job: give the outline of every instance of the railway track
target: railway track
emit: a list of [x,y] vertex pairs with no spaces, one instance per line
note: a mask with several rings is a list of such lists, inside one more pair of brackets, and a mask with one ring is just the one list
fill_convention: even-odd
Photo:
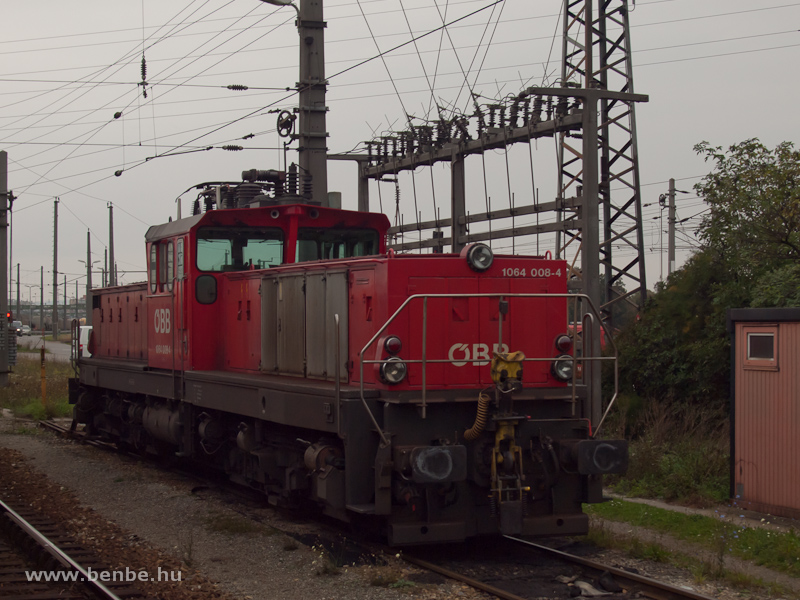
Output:
[[478,555],[470,558],[443,561],[422,558],[413,552],[404,554],[403,558],[412,564],[466,584],[504,600],[526,600],[546,598],[554,600],[568,599],[577,595],[602,597],[611,600],[620,600],[634,598],[648,598],[654,600],[713,600],[712,598],[689,589],[681,588],[650,578],[532,542],[510,536],[504,536],[504,542],[510,545],[496,544],[490,551],[490,556],[485,556],[487,549],[482,547]]
[[[532,542],[506,535],[502,543],[515,548],[500,552],[515,557],[520,571],[507,577],[493,573],[492,557],[484,557],[479,561],[482,565],[481,574],[469,573],[476,570],[453,564],[451,560],[444,562],[413,551],[404,552],[402,556],[410,564],[460,582],[504,600],[522,600],[548,598],[559,600],[572,597],[584,582],[601,592],[606,591],[597,582],[601,578],[615,582],[619,590],[602,596],[610,600],[637,598],[649,598],[653,600],[714,600],[708,596],[607,565]],[[41,426],[58,434],[82,437],[81,432],[71,432],[69,428],[52,422],[42,421]],[[85,443],[107,449],[114,447],[102,441],[83,439]],[[562,581],[554,581],[553,573],[572,573]],[[522,566],[527,566],[538,575],[528,575]],[[384,549],[388,555],[394,553],[394,549]],[[546,564],[553,565],[549,570],[542,567]],[[200,481],[204,481],[202,477],[191,475]],[[433,555],[440,554],[434,550]]]
[[62,533],[58,524],[29,509],[0,500],[0,596],[6,600],[47,600],[64,599],[127,600],[146,597],[139,591],[123,580],[107,585],[100,579],[108,572],[93,558],[91,553],[81,547],[70,537]]

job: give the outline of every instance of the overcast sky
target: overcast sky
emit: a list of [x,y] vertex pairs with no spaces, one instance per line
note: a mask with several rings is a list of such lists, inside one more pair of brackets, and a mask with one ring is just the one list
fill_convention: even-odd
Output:
[[[283,168],[283,156],[272,110],[290,108],[296,99],[284,90],[297,82],[295,11],[252,0],[184,0],[177,2],[87,0],[68,2],[4,2],[4,35],[0,45],[0,148],[9,154],[9,186],[18,197],[13,214],[13,264],[21,264],[22,297],[37,299],[41,265],[45,271],[45,298],[51,297],[53,200],[59,198],[59,273],[66,273],[70,298],[85,272],[86,232],[91,229],[93,260],[102,261],[108,238],[108,202],[115,206],[115,248],[123,283],[144,280],[144,231],[176,214],[176,198],[192,185],[207,180],[238,180],[243,169]],[[651,101],[636,108],[649,288],[661,277],[667,245],[658,200],[671,176],[687,194],[678,194],[678,264],[697,246],[693,233],[705,207],[691,189],[710,168],[692,149],[701,140],[723,147],[756,136],[769,147],[797,138],[795,65],[800,62],[799,3],[776,0],[640,0],[630,15],[635,92],[648,94]],[[467,111],[470,89],[487,101],[515,94],[529,85],[554,85],[561,68],[561,5],[558,0],[506,0],[417,43],[339,75],[340,71],[434,28],[492,4],[490,0],[329,0],[325,5],[330,151],[355,150],[374,135],[404,128],[407,113],[419,120],[435,116],[435,106]],[[483,180],[494,207],[508,206],[509,178],[516,205],[531,203],[530,155],[522,143],[510,153],[508,179],[504,152],[471,161],[468,202],[474,211],[485,204]],[[403,222],[414,219],[414,193],[424,220],[447,205],[448,185],[446,167],[438,166],[431,175],[421,169],[400,179]],[[533,165],[540,202],[554,199],[557,188],[554,141],[546,138],[535,144]],[[355,166],[337,163],[330,167],[329,189],[343,191],[343,207],[356,209]],[[394,185],[372,183],[372,209],[382,208],[395,222]],[[147,98],[143,97],[141,65],[143,53],[147,64]],[[184,216],[189,212],[194,195],[182,195]],[[515,252],[536,251],[530,241],[514,247]],[[221,145],[242,144],[244,152],[226,152]],[[511,251],[511,242],[496,243],[496,251]],[[227,85],[246,85],[249,91],[229,91]]]

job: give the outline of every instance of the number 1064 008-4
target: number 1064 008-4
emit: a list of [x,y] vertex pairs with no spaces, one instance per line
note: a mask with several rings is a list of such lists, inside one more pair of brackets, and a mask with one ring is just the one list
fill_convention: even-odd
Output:
[[553,270],[549,268],[533,268],[529,269],[523,268],[509,268],[511,267],[502,269],[502,275],[508,277],[524,277],[541,278],[553,276],[561,277],[561,269]]

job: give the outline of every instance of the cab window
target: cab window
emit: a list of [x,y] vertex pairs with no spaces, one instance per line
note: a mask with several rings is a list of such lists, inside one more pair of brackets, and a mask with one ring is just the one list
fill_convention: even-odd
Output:
[[298,232],[298,239],[296,251],[296,261],[300,262],[325,259],[339,259],[375,255],[378,251],[378,234],[376,230],[368,229],[326,229],[300,228]]
[[200,271],[213,272],[238,271],[252,268],[261,269],[279,265],[283,262],[283,231],[277,228],[233,227],[207,227],[198,230],[196,255],[197,267]]
[[174,247],[172,240],[166,240],[156,243],[152,243],[150,248],[149,265],[149,272],[150,292],[153,293],[168,291],[172,291],[173,287],[174,271],[175,264]]

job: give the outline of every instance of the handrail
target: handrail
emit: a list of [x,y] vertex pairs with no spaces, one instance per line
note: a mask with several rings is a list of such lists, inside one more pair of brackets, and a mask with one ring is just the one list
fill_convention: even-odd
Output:
[[[584,315],[590,315],[591,320],[599,322],[606,333],[606,339],[610,342],[613,349],[613,356],[594,356],[586,357],[584,347],[584,355],[577,359],[573,354],[571,358],[573,365],[577,362],[592,362],[613,361],[615,365],[614,393],[604,414],[593,433],[595,437],[618,395],[618,378],[617,347],[606,324],[601,319],[598,311],[591,299],[585,294],[553,293],[505,293],[455,294],[415,294],[408,297],[402,303],[369,340],[359,352],[359,365],[360,375],[359,388],[361,401],[380,436],[383,444],[388,445],[389,441],[366,402],[364,383],[364,364],[381,364],[387,361],[365,359],[365,353],[384,334],[387,329],[412,301],[423,299],[422,359],[403,359],[406,364],[422,364],[422,417],[426,418],[427,400],[427,382],[426,371],[428,363],[454,363],[459,361],[448,359],[427,359],[427,302],[429,298],[439,299],[452,298],[562,298],[586,301],[589,311]],[[524,362],[552,362],[554,358],[531,358],[525,357]],[[573,377],[572,390],[574,411],[575,393],[575,381]],[[500,314],[499,335],[502,335],[502,316]]]

